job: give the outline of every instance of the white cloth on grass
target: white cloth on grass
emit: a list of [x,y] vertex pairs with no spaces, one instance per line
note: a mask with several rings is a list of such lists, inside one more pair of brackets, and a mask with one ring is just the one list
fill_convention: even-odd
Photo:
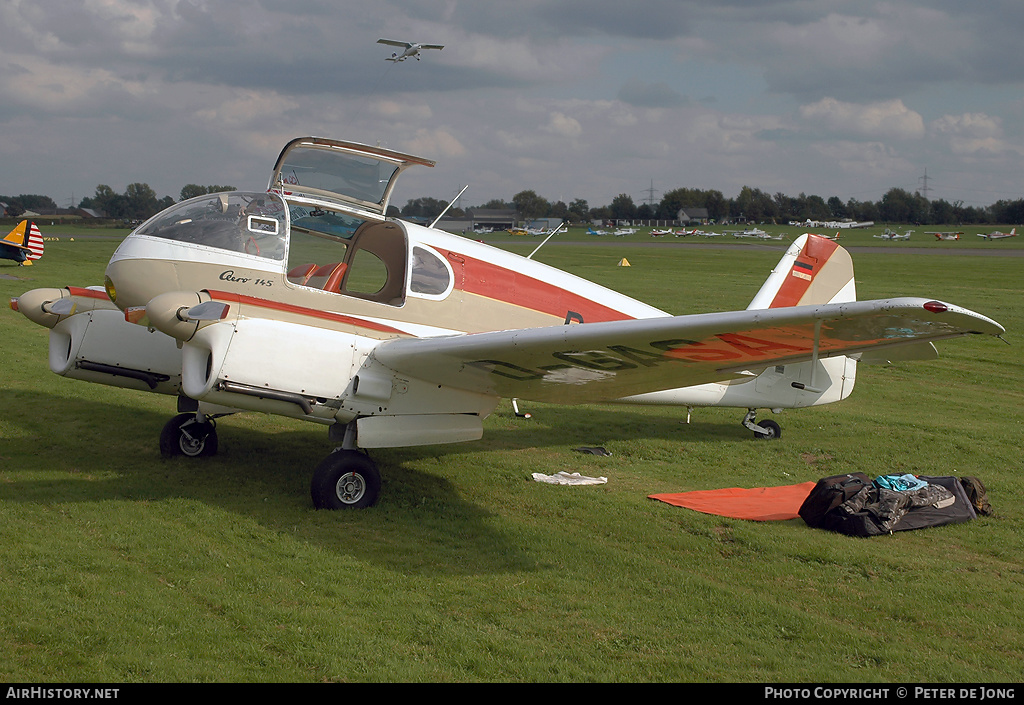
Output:
[[598,477],[596,478],[583,476],[579,473],[568,473],[563,471],[552,475],[545,475],[541,473],[533,473],[532,476],[535,481],[552,484],[565,485],[588,485],[603,484],[607,483],[607,477]]

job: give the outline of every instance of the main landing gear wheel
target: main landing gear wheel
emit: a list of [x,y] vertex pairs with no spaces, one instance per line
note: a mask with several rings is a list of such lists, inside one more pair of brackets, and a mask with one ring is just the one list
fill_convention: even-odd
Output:
[[366,455],[355,450],[337,450],[327,457],[314,471],[311,486],[311,495],[315,509],[335,509],[364,508],[372,506],[377,500],[381,485],[381,478],[375,463]]
[[198,421],[195,413],[182,413],[172,418],[163,428],[160,435],[160,452],[165,457],[173,457],[183,455],[190,457],[211,456],[217,453],[218,441],[214,422],[210,420]]

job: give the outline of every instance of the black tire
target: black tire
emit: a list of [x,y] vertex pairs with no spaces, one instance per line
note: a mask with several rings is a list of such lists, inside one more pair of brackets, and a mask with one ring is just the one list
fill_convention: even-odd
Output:
[[314,472],[311,484],[311,496],[315,509],[360,509],[372,506],[377,502],[381,485],[380,474],[374,462],[366,455],[354,450],[339,450],[334,452],[318,465]]
[[776,440],[781,438],[781,426],[771,419],[758,422],[759,426],[769,431],[768,435],[755,432],[755,437],[764,440]]
[[195,413],[183,413],[177,415],[167,422],[161,432],[159,441],[161,455],[168,457],[184,456],[191,457],[202,457],[216,455],[218,448],[218,441],[214,422],[208,420],[200,423],[195,422]]

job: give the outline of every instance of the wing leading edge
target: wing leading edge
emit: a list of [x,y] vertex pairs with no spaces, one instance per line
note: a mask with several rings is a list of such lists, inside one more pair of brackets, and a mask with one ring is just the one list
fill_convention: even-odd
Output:
[[1004,328],[991,319],[958,306],[922,298],[905,298],[558,326],[441,337],[393,339],[379,344],[372,355],[378,362],[402,374],[465,390],[527,400],[572,403],[606,401],[644,393],[728,380],[773,365],[801,362],[813,359],[892,349],[972,334],[1002,335]]

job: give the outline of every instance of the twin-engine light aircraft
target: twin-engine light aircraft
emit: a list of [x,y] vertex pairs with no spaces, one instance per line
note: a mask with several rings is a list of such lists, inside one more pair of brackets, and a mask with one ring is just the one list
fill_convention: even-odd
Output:
[[437,444],[480,439],[485,419],[502,399],[576,404],[612,401],[641,404],[746,408],[743,424],[758,438],[779,438],[779,424],[756,418],[756,409],[795,408],[840,401],[853,389],[858,363],[935,357],[932,342],[973,333],[1002,334],[999,323],[955,305],[925,298],[856,301],[852,259],[837,243],[816,235],[803,235],[790,246],[746,310],[675,316],[539,262],[435,229],[384,217],[397,177],[410,166],[434,166],[432,161],[380,148],[320,138],[300,138],[288,143],[278,158],[267,191],[205,195],[176,204],[142,224],[119,245],[106,268],[105,287],[38,288],[12,300],[11,307],[50,330],[49,365],[55,373],[73,378],[176,396],[179,412],[162,430],[159,447],[164,455],[206,456],[217,451],[216,418],[247,409],[323,423],[337,448],[314,470],[310,494],[316,508],[366,507],[377,500],[381,474],[364,449]]

